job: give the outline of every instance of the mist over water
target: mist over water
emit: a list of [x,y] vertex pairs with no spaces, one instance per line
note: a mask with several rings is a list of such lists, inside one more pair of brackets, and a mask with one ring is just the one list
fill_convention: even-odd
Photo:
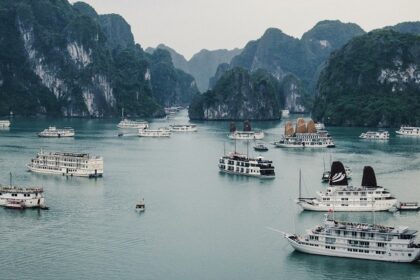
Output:
[[[173,134],[169,139],[150,139],[136,137],[134,131],[123,137],[118,137],[117,120],[55,119],[40,120],[16,118],[9,130],[0,130],[0,182],[8,185],[9,171],[13,173],[14,184],[21,186],[43,186],[49,211],[0,209],[0,259],[1,279],[251,279],[420,279],[420,264],[398,264],[307,255],[294,252],[280,234],[266,228],[270,227],[289,232],[304,233],[306,229],[322,223],[323,213],[302,212],[294,202],[298,194],[298,173],[302,170],[302,190],[304,195],[313,196],[317,190],[326,188],[320,181],[325,163],[327,169],[330,159],[342,161],[353,170],[353,185],[360,185],[364,165],[371,165],[375,170],[379,184],[389,189],[401,201],[420,201],[420,138],[397,137],[391,128],[391,140],[384,142],[363,141],[357,137],[366,129],[333,127],[329,130],[336,143],[336,149],[305,150],[270,148],[263,156],[274,161],[276,178],[267,180],[219,174],[217,165],[220,155],[234,149],[233,142],[227,138],[229,122],[198,122],[198,133]],[[86,152],[104,157],[104,177],[97,179],[41,175],[27,172],[25,166],[41,148],[50,151]],[[376,222],[388,225],[404,225],[420,229],[419,213],[390,214],[386,212],[374,214]],[[76,137],[67,139],[40,139],[35,134],[50,125],[70,126],[76,129]],[[266,131],[265,142],[270,143],[278,139],[283,132],[283,122],[252,122],[253,128]],[[373,222],[373,213],[335,213],[336,219],[360,222]],[[151,121],[154,128],[187,121],[186,112],[182,112],[173,119]],[[141,214],[134,211],[135,203],[144,196],[147,210]],[[247,153],[246,142],[237,141],[237,151]],[[251,142],[249,146],[249,155],[260,155],[253,151]]]

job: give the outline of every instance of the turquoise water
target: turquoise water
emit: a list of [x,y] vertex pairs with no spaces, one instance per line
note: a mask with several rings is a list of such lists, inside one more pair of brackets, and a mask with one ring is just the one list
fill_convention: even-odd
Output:
[[[170,139],[147,139],[131,136],[117,137],[116,120],[65,119],[61,120],[16,118],[10,130],[0,130],[0,181],[7,185],[10,171],[14,174],[14,183],[23,186],[38,185],[44,187],[48,211],[29,210],[23,211],[0,209],[0,279],[254,279],[420,279],[420,264],[398,264],[307,255],[294,252],[281,235],[266,228],[271,227],[285,231],[302,233],[307,229],[321,223],[323,215],[318,213],[301,212],[293,201],[298,196],[298,173],[301,168],[303,176],[302,189],[305,195],[311,195],[325,186],[320,183],[324,160],[328,163],[330,156],[335,160],[341,160],[353,170],[353,185],[360,184],[363,165],[373,165],[377,174],[378,183],[388,188],[402,201],[413,200],[420,201],[420,139],[397,137],[393,132],[390,141],[381,143],[358,140],[361,128],[330,128],[338,148],[329,150],[291,150],[271,148],[264,156],[274,161],[277,176],[273,181],[219,174],[217,163],[224,150],[224,142],[227,150],[233,150],[233,143],[227,139],[228,122],[199,122],[199,133],[175,134]],[[26,172],[25,164],[41,149],[55,151],[87,152],[104,156],[105,169],[104,178],[94,179],[39,175]],[[420,230],[419,213],[394,214],[388,213],[376,213],[375,218],[379,223],[407,225]],[[77,134],[74,139],[40,139],[35,134],[50,125],[74,127]],[[253,127],[266,131],[266,142],[272,142],[282,134],[283,122],[253,123]],[[372,213],[336,213],[336,219],[372,222]],[[152,126],[157,127],[188,120],[183,111],[174,120],[153,120]],[[146,202],[146,211],[141,214],[134,211],[135,202],[143,196]],[[246,144],[237,142],[237,150],[246,152]]]

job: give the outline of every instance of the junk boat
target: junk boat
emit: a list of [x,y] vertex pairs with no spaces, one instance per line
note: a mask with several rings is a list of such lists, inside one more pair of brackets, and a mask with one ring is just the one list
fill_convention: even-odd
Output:
[[363,133],[358,137],[362,139],[373,140],[388,140],[389,138],[389,132],[387,131],[381,130],[379,131],[370,131]]
[[170,137],[171,135],[171,131],[167,128],[160,128],[156,129],[139,129],[138,134],[139,137]]
[[301,196],[301,188],[299,182],[299,197],[296,204],[300,205],[304,210],[317,211],[329,211],[329,210],[350,212],[355,211],[387,211],[397,204],[397,200],[393,197],[389,191],[384,188],[377,185],[375,174],[373,168],[369,166],[365,166],[363,172],[363,179],[360,187],[349,186],[345,169],[342,163],[336,160],[331,166],[331,174],[329,181],[329,185],[326,190],[317,192],[317,197],[313,198],[305,198]]
[[170,131],[173,132],[196,132],[197,130],[197,126],[194,124],[173,124],[169,126]]
[[137,203],[135,209],[136,207],[136,210],[140,212],[144,212],[145,210],[145,205],[144,198],[142,199]]
[[39,137],[54,137],[58,138],[63,137],[73,137],[75,136],[75,132],[73,128],[68,128],[68,127],[60,129],[58,129],[54,126],[51,126],[47,129],[46,129],[39,133],[38,134]]
[[328,132],[324,130],[318,130],[315,128],[315,124],[311,119],[306,126],[306,124],[303,118],[298,118],[296,125],[296,129],[294,129],[292,124],[290,121],[286,123],[285,128],[284,134],[280,141],[274,142],[274,146],[282,148],[331,148],[335,147],[334,142]]
[[292,247],[297,251],[310,254],[341,257],[393,262],[404,262],[408,263],[416,261],[420,258],[420,244],[416,242],[417,231],[404,226],[393,227],[380,225],[338,221],[333,219],[331,211],[325,218],[323,225],[319,225],[307,231],[305,235],[282,233]]
[[99,156],[92,156],[86,153],[49,152],[45,152],[41,150],[31,161],[27,166],[28,170],[36,173],[51,174],[67,176],[92,177],[103,177],[103,158]]
[[264,132],[262,131],[252,131],[250,122],[249,121],[245,121],[243,131],[237,131],[235,123],[232,122],[230,126],[230,134],[227,136],[231,139],[238,140],[260,140],[264,138]]
[[263,152],[268,151],[268,147],[264,144],[262,143],[258,143],[253,147],[255,151]]
[[43,188],[38,187],[22,188],[12,185],[12,176],[10,173],[10,185],[8,186],[0,185],[0,205],[7,208],[18,209],[33,208],[48,209],[45,203],[45,200],[43,194]]
[[275,176],[274,167],[272,161],[266,160],[260,156],[256,158],[250,158],[246,155],[240,154],[236,152],[233,152],[226,155],[219,159],[219,171],[222,172],[232,174],[248,176],[263,178],[274,178]]
[[401,126],[399,130],[395,132],[399,135],[412,136],[420,136],[420,127],[402,126]]

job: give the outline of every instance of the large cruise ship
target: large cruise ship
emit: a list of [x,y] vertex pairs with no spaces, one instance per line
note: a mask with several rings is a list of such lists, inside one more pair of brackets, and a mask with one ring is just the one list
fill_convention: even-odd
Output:
[[286,148],[331,148],[335,147],[335,144],[328,132],[324,130],[317,130],[313,121],[311,119],[306,126],[304,119],[301,118],[297,120],[296,126],[295,130],[291,122],[286,123],[283,137],[278,141],[274,142],[275,147]]
[[262,178],[274,178],[275,176],[274,167],[272,161],[266,160],[260,156],[256,158],[250,158],[246,155],[237,153],[238,152],[233,152],[226,155],[219,159],[219,168],[220,172],[228,173],[233,174],[240,175],[257,177]]
[[74,129],[72,128],[68,128],[58,129],[54,126],[51,126],[47,129],[46,129],[39,133],[38,134],[39,137],[74,137],[75,135]]
[[345,169],[342,163],[336,160],[331,167],[331,174],[329,184],[325,191],[321,191],[317,192],[317,197],[313,198],[303,198],[301,195],[301,191],[299,188],[299,197],[297,202],[304,210],[317,211],[327,211],[331,210],[338,211],[386,211],[391,209],[397,204],[397,200],[392,195],[389,191],[384,188],[377,185],[375,174],[373,168],[369,166],[364,167],[362,183],[361,186],[357,187],[349,186],[348,183]]
[[334,220],[331,213],[327,214],[323,225],[317,226],[307,231],[306,235],[289,234],[283,233],[285,237],[294,249],[301,252],[310,254],[352,258],[393,262],[414,262],[420,258],[420,244],[416,242],[417,231],[404,226],[394,227],[371,224],[366,224],[347,222],[343,222]]
[[27,166],[30,171],[38,173],[62,175],[65,176],[94,177],[102,177],[103,173],[103,158],[99,156],[91,156],[86,153],[76,153],[54,152],[48,152],[41,151],[37,155]]
[[401,126],[399,130],[395,132],[399,135],[414,136],[420,136],[420,127],[419,127]]

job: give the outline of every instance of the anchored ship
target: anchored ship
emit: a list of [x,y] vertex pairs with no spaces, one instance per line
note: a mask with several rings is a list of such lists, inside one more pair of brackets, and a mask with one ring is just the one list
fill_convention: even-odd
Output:
[[305,210],[316,211],[328,211],[332,209],[335,211],[386,211],[394,207],[397,203],[397,201],[388,190],[377,185],[375,174],[373,168],[369,166],[365,166],[363,172],[363,177],[361,186],[357,187],[349,186],[348,183],[345,169],[342,163],[338,161],[334,161],[331,167],[331,174],[329,184],[325,191],[321,191],[317,192],[317,197],[311,198],[305,198],[301,196],[301,189],[299,185],[299,197],[297,203],[299,205]]
[[173,124],[169,126],[170,131],[173,132],[196,132],[197,130],[197,126],[194,124]]
[[138,134],[139,137],[170,137],[171,135],[171,131],[167,128],[160,128],[156,129],[139,129]]
[[92,177],[103,177],[103,158],[99,156],[92,156],[86,153],[77,153],[55,152],[45,152],[41,150],[31,161],[27,166],[28,170],[35,173],[52,174],[67,176]]
[[296,125],[296,129],[294,129],[291,122],[286,122],[284,134],[280,141],[274,142],[275,147],[288,148],[331,148],[335,147],[335,144],[328,132],[324,130],[316,130],[315,124],[312,120],[308,121],[307,126],[303,118],[298,118]]
[[246,155],[235,152],[233,152],[226,155],[219,159],[219,168],[220,172],[239,175],[249,176],[263,178],[274,178],[275,176],[274,167],[272,161],[266,160],[260,156],[256,158],[250,158]]
[[11,124],[9,120],[0,120],[0,128],[6,128],[10,127],[10,123]]
[[364,133],[363,133],[358,137],[362,139],[373,140],[387,140],[389,139],[389,135],[388,131],[381,130],[379,131],[368,131]]
[[244,121],[244,124],[243,131],[237,131],[235,123],[232,122],[230,126],[230,134],[227,136],[231,139],[238,140],[259,140],[263,139],[265,135],[263,131],[253,131],[251,127],[251,125],[249,121]]
[[312,228],[304,235],[291,234],[283,233],[291,246],[296,250],[305,253],[319,255],[362,259],[393,262],[414,262],[420,258],[420,244],[416,242],[417,231],[404,226],[394,227],[379,225],[337,221],[333,219],[332,213],[327,214],[323,225]]
[[412,136],[420,136],[420,127],[402,126],[401,126],[399,130],[395,132],[399,135]]
[[59,129],[54,126],[50,126],[48,129],[44,129],[42,132],[38,133],[38,136],[41,137],[58,137],[56,138],[65,137],[74,137],[75,135],[74,129],[72,128],[68,128],[68,127],[61,129]]
[[125,119],[124,119],[118,123],[117,127],[120,128],[125,128],[142,129],[147,129],[149,126],[148,122],[144,121],[136,121]]

